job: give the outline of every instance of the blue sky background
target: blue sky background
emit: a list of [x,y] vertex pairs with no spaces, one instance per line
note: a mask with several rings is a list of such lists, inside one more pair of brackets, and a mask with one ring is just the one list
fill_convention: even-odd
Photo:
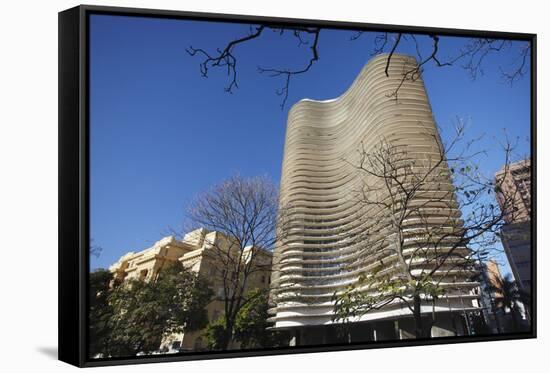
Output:
[[[91,269],[109,266],[126,252],[143,250],[167,234],[167,227],[180,227],[185,218],[185,206],[197,194],[237,172],[244,177],[266,174],[277,184],[280,176],[287,113],[292,104],[303,98],[330,99],[342,95],[371,56],[375,34],[364,34],[358,40],[350,41],[353,31],[322,30],[319,41],[320,59],[309,72],[292,80],[288,102],[283,111],[280,107],[281,99],[274,91],[284,84],[281,80],[258,74],[257,66],[301,68],[309,59],[307,46],[300,46],[294,37],[267,32],[259,38],[238,47],[234,53],[238,58],[238,89],[231,95],[224,91],[228,78],[225,70],[213,69],[206,80],[199,73],[200,57],[190,57],[184,49],[191,45],[211,51],[248,32],[248,25],[238,24],[98,15],[92,15],[90,22],[90,108],[91,238],[103,249],[99,257],[91,256]],[[518,152],[529,155],[530,93],[530,74],[510,86],[501,79],[499,66],[506,70],[518,61],[514,50],[489,57],[484,64],[485,74],[473,82],[460,65],[447,68],[427,67],[423,76],[436,121],[444,128],[449,128],[457,116],[468,119],[469,133],[472,137],[485,134],[481,144],[490,151],[481,164],[484,172],[491,175],[502,166],[502,157],[498,158],[498,139],[503,137],[503,127],[511,138],[520,137]],[[441,38],[439,56],[444,57],[456,53],[466,40],[462,38]],[[413,47],[404,43],[398,52],[415,54]],[[431,41],[421,36],[421,47],[429,48]]]

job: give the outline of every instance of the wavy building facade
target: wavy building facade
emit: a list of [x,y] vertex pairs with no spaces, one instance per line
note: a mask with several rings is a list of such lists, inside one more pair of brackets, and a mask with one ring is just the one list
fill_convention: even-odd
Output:
[[[365,243],[358,239],[365,230],[373,231],[372,219],[362,219],[381,212],[364,206],[352,196],[363,187],[369,176],[357,171],[357,166],[361,160],[361,154],[373,150],[382,138],[391,144],[405,146],[408,153],[421,162],[428,160],[439,151],[439,137],[423,81],[420,76],[403,80],[403,74],[416,67],[416,60],[409,56],[393,55],[386,77],[387,55],[380,55],[369,61],[346,92],[336,99],[323,101],[301,100],[290,109],[288,117],[280,191],[281,205],[290,217],[291,227],[275,247],[272,297],[275,305],[270,311],[276,329],[294,330],[301,344],[330,342],[334,315],[333,296],[358,280],[359,275],[382,263],[389,267],[393,266],[390,254],[385,255],[383,247],[365,254]],[[433,275],[439,276],[446,295],[437,301],[435,307],[427,303],[422,305],[422,312],[426,314],[433,312],[437,314],[432,336],[462,335],[469,333],[465,312],[478,309],[478,283],[472,280],[473,271],[444,268]],[[410,310],[401,302],[393,302],[387,306],[356,318],[355,331],[360,334],[355,340],[377,340],[412,337],[413,323]],[[447,192],[448,200],[445,206],[426,206],[433,209],[428,225],[437,226],[449,221],[448,217],[453,216],[456,226],[448,229],[460,228],[460,213],[454,197],[450,176],[437,184]],[[418,233],[418,224],[411,223],[411,237]],[[418,269],[425,268],[426,263],[418,263]],[[385,227],[377,227],[377,232],[383,232]],[[458,249],[467,252],[466,247]],[[441,166],[443,172],[446,163]]]

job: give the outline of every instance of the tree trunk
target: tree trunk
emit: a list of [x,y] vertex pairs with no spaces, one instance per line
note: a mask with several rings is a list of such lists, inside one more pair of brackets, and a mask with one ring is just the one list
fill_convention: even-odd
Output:
[[499,312],[498,314],[499,310],[493,305],[492,306],[493,316],[494,316],[496,324],[498,334],[502,333],[502,327],[500,323]]
[[225,330],[223,334],[223,336],[220,342],[220,346],[219,346],[221,350],[227,350],[231,341],[233,333],[233,323],[231,322],[227,322],[226,320],[226,325]]
[[519,323],[517,319],[517,315],[518,313],[516,307],[511,307],[510,310],[513,326],[515,332],[519,332],[520,330]]
[[421,311],[421,298],[419,294],[415,294],[413,297],[413,312],[415,327],[415,338],[426,338],[430,337],[431,327],[430,330],[425,330],[423,323]]

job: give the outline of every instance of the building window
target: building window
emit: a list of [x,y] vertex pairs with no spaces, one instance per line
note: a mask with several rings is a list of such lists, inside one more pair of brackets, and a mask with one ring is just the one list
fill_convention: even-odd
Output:
[[140,280],[142,280],[146,279],[147,273],[148,275],[148,270],[146,269],[142,270],[140,272]]

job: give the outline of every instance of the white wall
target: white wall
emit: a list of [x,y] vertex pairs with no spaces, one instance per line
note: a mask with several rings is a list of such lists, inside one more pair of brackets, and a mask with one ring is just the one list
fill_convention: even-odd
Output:
[[[3,371],[15,371],[16,367],[32,369],[68,371],[70,367],[54,359],[57,341],[57,53],[57,12],[79,4],[75,1],[23,1],[9,0],[2,3],[0,27],[0,163],[1,167],[0,196],[0,278],[1,362]],[[529,32],[539,33],[538,85],[539,89],[539,173],[538,180],[539,190],[544,190],[550,174],[548,67],[550,63],[549,23],[541,1],[494,1],[465,0],[449,2],[397,0],[391,1],[360,1],[354,0],[320,1],[277,0],[271,1],[219,0],[152,1],[88,1],[95,4],[217,12],[429,26]],[[391,370],[407,366],[411,372],[424,371],[430,364],[441,364],[449,372],[471,369],[477,371],[524,370],[546,361],[544,353],[549,348],[547,315],[548,271],[542,272],[539,277],[539,340],[448,345],[360,351],[164,364],[154,366],[155,371],[245,371],[260,370],[264,373],[292,371],[297,367],[310,371],[333,372],[344,368],[364,371]],[[539,235],[538,263],[549,263],[547,240]],[[149,365],[114,368],[110,371],[145,372],[154,368]],[[548,226],[548,213],[539,207],[539,227]],[[539,195],[539,206],[548,206],[548,195]]]

